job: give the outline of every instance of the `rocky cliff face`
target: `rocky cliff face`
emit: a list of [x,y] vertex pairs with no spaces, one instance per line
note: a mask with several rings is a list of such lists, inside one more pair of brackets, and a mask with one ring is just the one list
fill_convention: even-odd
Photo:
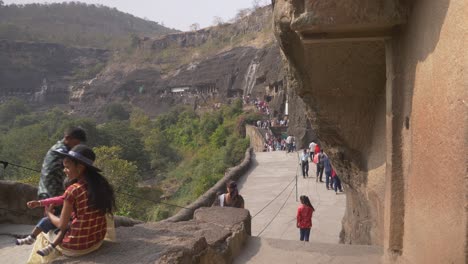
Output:
[[111,102],[129,102],[133,105],[143,108],[149,114],[156,115],[167,110],[171,106],[178,104],[207,104],[211,102],[227,102],[229,98],[239,97],[248,93],[262,98],[268,88],[273,87],[282,81],[281,69],[272,69],[267,66],[282,64],[278,46],[273,44],[268,47],[258,49],[253,47],[238,47],[209,57],[205,59],[180,66],[168,76],[163,76],[159,68],[149,65],[123,65],[119,67],[115,65],[111,66],[93,80],[81,84],[72,89],[71,103],[77,112],[84,115],[94,115],[99,113],[100,108]]
[[[276,0],[274,10],[275,32],[288,62],[292,87],[304,104],[308,120],[346,185],[347,207],[343,221],[342,242],[383,245],[385,252],[384,263],[467,263],[468,218],[467,204],[466,149],[466,131],[466,99],[466,83],[463,75],[467,61],[463,59],[466,28],[458,26],[466,23],[466,4],[462,1],[346,0]],[[448,172],[452,177],[448,181],[444,176]],[[431,155],[435,148],[438,154]],[[437,227],[443,226],[443,233]]]
[[[209,106],[217,102],[225,103],[233,98],[250,94],[263,99],[266,94],[277,99],[278,110],[284,102],[283,80],[284,76],[279,46],[268,32],[271,27],[271,9],[263,9],[232,24],[227,24],[197,31],[172,34],[156,39],[143,38],[136,42],[136,49],[129,59],[112,63],[92,81],[85,82],[73,89],[71,101],[76,112],[85,115],[94,115],[99,118],[100,108],[110,102],[126,102],[142,108],[151,115],[156,115],[167,110],[171,106],[178,104],[186,104],[196,106],[202,105]],[[280,110],[275,114],[280,114]]]
[[64,46],[59,44],[43,43],[14,42],[3,40],[0,43],[0,100],[13,96],[22,98],[32,103],[40,105],[47,105],[68,104],[70,93],[70,88],[74,83],[89,78],[88,74],[92,74],[91,69],[103,67],[109,58],[110,53],[106,50],[86,48],[73,48]]
[[[385,95],[386,73],[385,45],[383,41],[369,41],[370,36],[385,34],[387,25],[398,23],[403,15],[399,10],[400,6],[381,3],[368,3],[367,9],[360,8],[362,1],[334,1],[333,3],[324,1],[275,1],[275,32],[289,64],[290,98],[298,108],[291,112],[291,122],[296,124],[294,133],[299,138],[313,139],[316,134],[321,145],[332,159],[334,165],[347,186],[347,209],[343,222],[342,243],[383,244],[383,213],[386,158],[385,141]],[[376,14],[367,10],[376,10]]]

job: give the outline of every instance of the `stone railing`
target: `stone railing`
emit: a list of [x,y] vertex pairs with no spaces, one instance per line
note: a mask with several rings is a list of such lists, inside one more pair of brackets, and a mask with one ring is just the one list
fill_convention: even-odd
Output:
[[252,149],[253,147],[253,151],[258,152],[262,152],[264,148],[265,141],[265,137],[261,132],[256,126],[246,125],[246,135],[250,140],[250,145]]
[[[245,153],[245,157],[243,161],[238,165],[229,169],[223,178],[219,180],[216,184],[201,196],[195,201],[186,207],[188,209],[182,209],[177,213],[173,216],[162,221],[174,222],[184,221],[192,219],[195,210],[201,207],[208,207],[212,205],[215,199],[218,192],[224,192],[226,189],[226,184],[230,181],[236,181],[242,176],[246,173],[250,166],[251,162],[252,148],[249,148]],[[250,228],[249,233],[250,235]]]
[[[121,227],[116,229],[118,243],[110,243],[105,241],[101,249],[88,255],[80,257],[76,261],[82,263],[144,263],[173,264],[225,264],[232,263],[235,257],[239,255],[245,244],[250,232],[250,223],[251,219],[248,211],[244,209],[224,207],[197,208],[192,220],[176,222],[165,221],[140,224],[130,227]],[[62,257],[53,263],[70,263],[70,259]]]

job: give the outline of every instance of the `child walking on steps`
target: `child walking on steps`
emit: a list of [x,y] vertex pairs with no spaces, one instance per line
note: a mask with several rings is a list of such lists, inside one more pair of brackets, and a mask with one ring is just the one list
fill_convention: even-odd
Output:
[[[51,221],[48,217],[43,217],[38,223],[33,230],[32,233],[25,238],[16,240],[16,245],[30,245],[34,243],[38,235],[42,232],[47,233],[51,230],[56,230],[57,228]],[[63,204],[65,197],[64,195],[59,196],[42,200],[35,200],[27,202],[27,207],[33,209],[33,208],[42,207],[42,206],[46,208],[46,210],[52,210],[54,206],[59,206]],[[57,236],[53,243],[49,244],[48,246],[37,251],[37,255],[46,256],[50,254],[58,244],[60,244],[63,238],[65,233],[58,229]],[[68,182],[67,186],[73,184],[76,180]]]

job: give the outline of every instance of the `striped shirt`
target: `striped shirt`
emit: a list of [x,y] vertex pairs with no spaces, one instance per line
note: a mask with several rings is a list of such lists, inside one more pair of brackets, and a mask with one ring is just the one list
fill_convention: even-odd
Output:
[[65,200],[71,203],[73,206],[71,225],[62,242],[61,247],[71,250],[85,250],[90,248],[101,242],[104,238],[106,233],[106,221],[105,214],[97,210],[88,207],[87,186],[86,182],[82,181],[82,180],[70,186],[69,186],[65,192]]

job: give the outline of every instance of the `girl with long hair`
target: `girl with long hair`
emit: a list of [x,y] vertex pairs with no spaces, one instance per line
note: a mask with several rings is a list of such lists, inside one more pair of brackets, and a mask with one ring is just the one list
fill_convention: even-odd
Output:
[[36,252],[43,256],[49,255],[56,247],[63,254],[67,256],[77,256],[87,254],[98,249],[101,246],[106,234],[107,226],[106,214],[112,214],[115,207],[115,198],[113,188],[106,179],[100,174],[100,170],[93,165],[95,158],[95,154],[89,147],[82,145],[77,145],[67,153],[58,151],[57,153],[64,156],[64,171],[69,181],[75,182],[69,186],[62,197],[63,207],[60,217],[54,216],[54,204],[45,206],[48,221],[55,227],[59,229],[58,235],[54,241],[44,248]]
[[297,226],[300,230],[300,241],[304,241],[308,242],[309,240],[310,232],[312,225],[312,215],[315,210],[310,201],[308,197],[304,195],[301,195],[300,198],[301,204],[298,208],[297,213],[296,219],[297,217]]

